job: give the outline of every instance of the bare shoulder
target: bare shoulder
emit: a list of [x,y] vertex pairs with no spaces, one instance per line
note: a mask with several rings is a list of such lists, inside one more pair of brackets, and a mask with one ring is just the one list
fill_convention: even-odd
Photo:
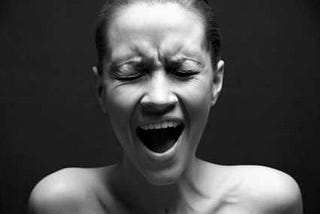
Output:
[[303,214],[301,194],[300,189],[296,181],[289,175],[278,170],[267,167],[261,166],[238,165],[234,166],[226,166],[214,164],[206,164],[205,168],[209,179],[201,179],[205,184],[204,193],[208,195],[214,196],[218,195],[219,203],[217,207],[224,213],[236,213],[283,214]]
[[59,213],[83,213],[89,211],[85,209],[91,208],[94,209],[99,203],[97,199],[97,192],[95,191],[100,184],[99,178],[99,174],[101,170],[97,168],[93,169],[77,168],[66,168],[51,174],[41,180],[34,188],[29,199],[29,212],[33,214],[42,213],[40,214]]
[[278,170],[267,167],[261,166],[234,166],[233,169],[234,173],[240,177],[242,181],[241,184],[240,193],[245,200],[244,200],[247,205],[262,213],[297,214],[302,214],[302,202],[300,189],[296,181],[289,175],[285,173]]

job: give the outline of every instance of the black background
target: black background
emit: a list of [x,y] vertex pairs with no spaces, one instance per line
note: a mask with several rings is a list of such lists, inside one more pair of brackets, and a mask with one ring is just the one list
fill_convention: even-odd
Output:
[[[73,166],[91,167],[114,163],[121,157],[121,148],[116,142],[109,123],[100,111],[95,94],[95,82],[90,67],[97,62],[93,37],[97,14],[104,0],[89,1],[71,0],[60,1],[48,0],[18,1],[14,0],[0,0],[0,136],[1,180],[0,213],[25,213],[28,196],[34,185],[44,176],[64,167]],[[207,160],[222,164],[256,164],[270,166],[286,172],[293,176],[301,187],[304,203],[305,213],[319,213],[320,171],[320,162],[318,145],[320,137],[319,66],[320,46],[320,32],[319,1],[311,0],[266,0],[262,1],[250,0],[231,1],[217,0],[211,2],[216,12],[223,36],[223,57],[226,63],[224,85],[220,99],[210,115],[209,122],[198,152],[199,156]]]

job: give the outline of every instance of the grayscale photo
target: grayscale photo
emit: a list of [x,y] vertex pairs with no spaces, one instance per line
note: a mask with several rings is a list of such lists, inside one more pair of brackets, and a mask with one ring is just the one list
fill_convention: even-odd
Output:
[[320,2],[312,0],[274,1],[166,0],[35,1],[21,2],[2,0],[0,4],[0,92],[1,124],[0,129],[1,179],[0,213],[59,214],[291,214],[318,213],[318,196],[320,173],[318,149],[320,121],[320,76],[318,72],[320,28]]

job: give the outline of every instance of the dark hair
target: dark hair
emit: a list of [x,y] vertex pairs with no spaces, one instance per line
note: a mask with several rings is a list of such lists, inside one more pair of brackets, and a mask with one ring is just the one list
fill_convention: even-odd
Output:
[[120,7],[128,5],[139,2],[143,2],[152,4],[159,3],[177,3],[190,10],[197,13],[204,21],[206,32],[205,37],[205,46],[210,53],[213,66],[214,70],[220,57],[221,39],[218,26],[216,20],[214,13],[207,0],[107,0],[103,7],[100,14],[96,30],[95,38],[98,57],[98,65],[97,63],[98,72],[101,73],[103,69],[103,62],[106,56],[108,47],[106,35],[107,29],[114,16]]

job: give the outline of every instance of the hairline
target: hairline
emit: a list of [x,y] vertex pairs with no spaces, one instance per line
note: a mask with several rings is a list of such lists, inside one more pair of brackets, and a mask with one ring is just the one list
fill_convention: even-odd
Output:
[[105,53],[103,57],[99,56],[99,62],[97,63],[101,65],[97,67],[101,69],[100,73],[103,73],[103,69],[106,61],[110,56],[109,34],[110,27],[113,21],[119,16],[122,11],[131,6],[138,4],[147,4],[154,5],[169,4],[173,4],[180,5],[181,7],[198,16],[199,19],[203,25],[204,29],[204,34],[201,43],[201,47],[208,53],[210,57],[211,65],[214,72],[216,69],[218,59],[219,61],[219,56],[216,56],[215,53],[214,47],[212,47],[210,38],[208,38],[207,31],[210,26],[209,25],[208,21],[205,16],[196,7],[192,5],[194,2],[193,0],[188,2],[184,5],[182,2],[172,1],[151,1],[147,2],[144,0],[136,0],[132,1],[129,1],[125,4],[118,3],[114,8],[115,8],[110,15],[109,18],[103,13],[100,14],[99,23],[98,27],[102,28],[103,38],[105,45]]

